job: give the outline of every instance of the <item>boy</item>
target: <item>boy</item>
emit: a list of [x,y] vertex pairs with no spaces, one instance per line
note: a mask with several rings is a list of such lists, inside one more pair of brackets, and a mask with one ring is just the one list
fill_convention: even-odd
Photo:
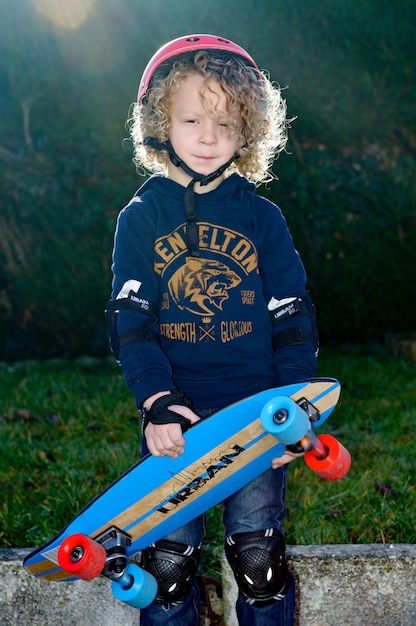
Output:
[[[230,404],[264,389],[296,382],[315,376],[317,341],[313,306],[305,290],[306,275],[279,208],[254,193],[255,184],[271,179],[270,167],[275,157],[285,146],[287,138],[286,108],[279,89],[270,82],[247,52],[232,42],[212,35],[193,35],[177,39],[163,46],[151,59],[143,75],[130,129],[137,167],[153,173],[118,217],[113,256],[113,294],[107,310],[113,351],[120,362],[143,419],[143,452],[176,458],[187,444],[183,435],[191,425]],[[282,525],[285,512],[285,464],[296,456],[290,452],[272,462],[272,468],[224,501],[225,550],[239,588],[237,613],[240,625],[294,624],[294,586],[286,564]],[[183,626],[200,625],[198,586],[195,581],[205,520],[203,515],[143,552],[143,566],[158,579],[158,593],[154,603],[141,611],[141,624],[159,625],[168,621]]]

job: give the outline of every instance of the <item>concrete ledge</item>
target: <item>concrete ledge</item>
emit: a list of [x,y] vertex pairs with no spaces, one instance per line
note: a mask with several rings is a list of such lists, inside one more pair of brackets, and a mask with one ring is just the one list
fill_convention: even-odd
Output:
[[131,626],[139,624],[139,616],[137,610],[119,601],[112,595],[109,582],[103,578],[88,582],[78,581],[70,584],[60,583],[52,583],[35,578],[27,573],[22,566],[23,559],[31,550],[0,550],[0,624],[14,626]]
[[[383,545],[372,544],[368,545],[337,545],[288,547],[288,560],[297,582],[297,626],[398,626],[416,626],[416,544]],[[31,550],[0,550],[0,623],[15,626],[133,626],[138,624],[138,611],[116,600],[111,593],[109,582],[103,578],[87,583],[81,581],[69,584],[51,583],[34,578],[23,571],[22,560]],[[228,564],[223,557],[224,626],[238,626],[234,607],[237,596],[237,588]]]
[[[382,545],[370,544],[368,545],[336,545],[288,547],[288,562],[297,582],[297,626],[381,626],[416,626],[416,545],[412,544]],[[226,626],[238,626],[234,608],[237,597],[237,589],[232,573],[223,555],[223,589],[225,622]]]

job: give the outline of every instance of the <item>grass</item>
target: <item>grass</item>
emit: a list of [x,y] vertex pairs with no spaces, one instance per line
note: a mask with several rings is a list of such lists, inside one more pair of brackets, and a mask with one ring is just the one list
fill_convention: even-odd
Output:
[[84,365],[65,365],[52,363],[38,366],[30,365],[3,369],[0,374],[3,389],[0,428],[0,488],[2,492],[0,515],[0,545],[4,547],[39,545],[69,521],[80,508],[138,458],[140,441],[137,411],[127,389],[120,369],[115,367],[90,368]]
[[[85,359],[73,362],[25,363],[0,369],[1,402],[0,415],[0,547],[22,547],[40,545],[61,529],[91,498],[138,459],[140,435],[136,408],[125,384],[121,369],[106,361],[101,364]],[[350,450],[353,461],[348,477],[336,482],[324,482],[307,469],[302,459],[289,465],[288,476],[286,535],[287,544],[356,543],[416,543],[414,513],[416,506],[414,471],[414,425],[416,414],[416,364],[403,360],[394,360],[382,348],[370,350],[322,351],[318,375],[338,377],[343,386],[340,403],[323,430],[336,435]],[[217,575],[222,547],[221,506],[210,511],[203,568],[211,575]]]
[[343,385],[340,403],[323,430],[332,432],[348,447],[352,456],[352,466],[348,475],[340,481],[331,483],[319,480],[300,463],[290,467],[288,481],[288,497],[287,542],[293,544],[330,543],[416,543],[414,513],[416,502],[414,475],[414,422],[416,415],[416,365],[403,360],[395,360],[380,349],[369,353],[335,353],[323,356],[319,373],[337,377]]

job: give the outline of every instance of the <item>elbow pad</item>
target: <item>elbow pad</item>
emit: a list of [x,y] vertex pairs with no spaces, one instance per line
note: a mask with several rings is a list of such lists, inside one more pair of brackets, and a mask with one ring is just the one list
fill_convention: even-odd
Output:
[[[290,345],[305,344],[313,345],[317,355],[319,348],[319,342],[316,318],[315,308],[309,295],[305,294],[303,298],[296,297],[288,298],[279,301],[274,298],[271,299],[268,306],[274,328],[273,341],[274,350]],[[301,317],[306,317],[308,321],[304,320],[301,323]]]
[[[157,313],[157,306],[153,303],[130,290],[128,297],[119,298],[108,301],[105,312],[111,350],[118,363],[121,348],[129,343],[136,341],[151,340],[157,341],[157,336],[155,332],[152,328],[157,322],[158,318]],[[117,318],[119,311],[128,309],[134,310],[144,313],[149,317],[141,328],[128,330],[120,335],[117,328]]]

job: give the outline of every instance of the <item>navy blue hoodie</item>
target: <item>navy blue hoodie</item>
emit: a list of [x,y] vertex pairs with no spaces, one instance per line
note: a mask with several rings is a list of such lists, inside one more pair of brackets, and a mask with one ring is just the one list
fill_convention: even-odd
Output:
[[[155,393],[176,388],[186,393],[196,408],[222,407],[264,389],[312,377],[315,372],[315,350],[310,344],[288,346],[274,351],[272,340],[274,331],[269,310],[271,302],[305,295],[306,275],[283,216],[276,205],[255,193],[255,185],[234,173],[211,192],[196,195],[200,257],[191,257],[187,248],[184,202],[185,188],[164,176],[155,175],[145,182],[118,218],[113,255],[113,299],[125,297],[132,292],[156,305],[158,313],[153,326],[159,341],[132,341],[120,349],[120,360],[128,384],[138,405]],[[121,310],[117,318],[118,334],[141,328],[150,320],[141,310]],[[312,323],[307,315],[300,315],[282,325],[296,325],[310,331]]]

